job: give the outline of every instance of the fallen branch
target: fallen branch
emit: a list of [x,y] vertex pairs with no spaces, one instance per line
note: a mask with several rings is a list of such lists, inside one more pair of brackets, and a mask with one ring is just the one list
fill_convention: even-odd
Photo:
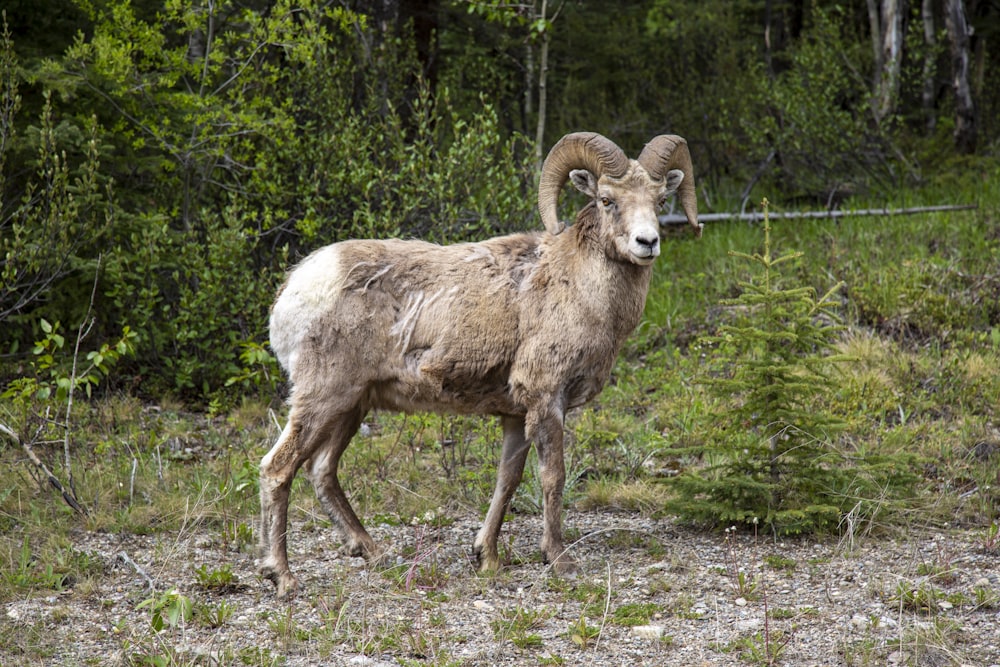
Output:
[[[769,219],[834,219],[848,217],[881,216],[909,215],[923,213],[969,210],[978,208],[974,203],[964,205],[950,205],[915,207],[897,209],[879,208],[871,209],[811,211],[768,212]],[[698,216],[699,222],[740,221],[754,222],[762,221],[764,217],[763,213],[716,213],[702,214]],[[688,224],[687,218],[679,214],[666,214],[658,217],[661,226]]]
[[0,422],[0,432],[18,443],[25,452],[30,460],[45,476],[52,487],[59,492],[66,503],[74,510],[83,515],[87,515],[86,509],[79,504],[74,495],[67,490],[34,452],[29,442],[21,438],[19,434],[9,427]]
[[118,553],[118,558],[131,567],[138,574],[143,578],[151,591],[155,591],[156,589],[155,583],[151,577],[124,551]]

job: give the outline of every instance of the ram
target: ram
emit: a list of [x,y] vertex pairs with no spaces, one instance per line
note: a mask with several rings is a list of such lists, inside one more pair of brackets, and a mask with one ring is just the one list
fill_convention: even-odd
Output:
[[[675,191],[690,224],[700,233],[690,155],[684,138],[660,134],[633,161],[612,141],[596,133],[567,134],[552,148],[543,165],[537,200],[545,232],[512,234],[479,242],[442,246],[415,240],[349,240],[316,250],[290,272],[273,305],[270,321],[271,346],[292,383],[288,423],[260,465],[262,575],[274,582],[279,597],[293,596],[299,586],[286,560],[289,492],[296,472],[303,466],[320,502],[345,539],[347,552],[373,560],[383,555],[351,507],[337,476],[341,457],[369,410],[428,411],[496,415],[503,425],[503,442],[495,492],[472,549],[481,570],[498,569],[497,539],[506,508],[521,478],[530,443],[537,447],[543,499],[542,557],[560,573],[575,567],[564,547],[561,518],[564,481],[563,436],[565,414],[598,394],[609,377],[618,350],[641,318],[655,258],[661,253],[657,210]],[[568,179],[590,199],[567,229],[557,218],[558,194]]]

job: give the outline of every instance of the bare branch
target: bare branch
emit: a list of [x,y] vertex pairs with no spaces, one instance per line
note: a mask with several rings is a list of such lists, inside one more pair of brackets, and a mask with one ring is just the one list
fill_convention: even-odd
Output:
[[83,515],[87,515],[86,509],[80,505],[73,494],[67,490],[35,453],[27,440],[22,439],[18,433],[5,424],[0,423],[0,432],[19,444],[30,460],[36,467],[45,476],[52,487],[61,494],[64,501],[73,509],[77,512]]
[[125,551],[121,551],[118,555],[118,558],[128,565],[138,574],[142,577],[151,591],[155,591],[156,589],[155,582]]
[[81,342],[89,333],[94,324],[94,320],[91,315],[96,297],[97,288],[99,279],[102,255],[98,255],[92,291],[87,312],[79,327],[74,349],[67,399],[64,440],[63,444],[64,454],[64,465],[68,480],[69,487],[75,496],[70,450],[70,428],[75,387],[77,375],[77,368]]
[[[962,205],[949,205],[914,207],[899,209],[878,208],[874,209],[807,211],[771,212],[767,215],[771,219],[815,219],[874,216],[889,216],[952,211],[972,210],[979,208],[974,204],[964,204]],[[755,222],[764,220],[763,213],[722,213],[702,214],[698,216],[699,221],[704,222],[737,221]],[[687,218],[678,214],[668,214],[659,216],[660,226],[685,225],[689,224]]]

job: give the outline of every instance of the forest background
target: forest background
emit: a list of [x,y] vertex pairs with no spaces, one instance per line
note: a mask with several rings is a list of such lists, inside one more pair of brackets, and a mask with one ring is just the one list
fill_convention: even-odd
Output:
[[[708,656],[716,664],[814,664],[818,656],[838,656],[844,665],[1000,664],[993,635],[1000,603],[1000,259],[1000,3],[996,0],[533,0],[298,0],[5,0],[0,55],[0,584],[0,662],[14,664],[309,664],[389,654],[399,664],[578,664],[581,653],[619,665],[623,646],[640,651],[633,664],[664,664],[663,654]],[[319,504],[295,482],[292,547],[305,594],[280,612],[254,564],[259,462],[279,433],[287,387],[267,344],[267,311],[288,267],[322,244],[355,237],[417,237],[446,243],[540,228],[535,202],[538,164],[557,138],[576,129],[602,132],[633,156],[657,133],[679,133],[691,146],[701,214],[753,211],[767,198],[773,224],[708,223],[702,238],[666,225],[643,321],[626,344],[603,394],[567,418],[567,527],[586,572],[618,565],[623,582],[547,579],[534,545],[541,490],[533,461],[512,502],[498,578],[472,577],[467,538],[490,501],[500,438],[495,421],[462,416],[372,414],[343,461],[345,491],[398,565],[360,578],[357,559],[338,557]],[[975,210],[785,220],[784,211],[901,208],[961,204]],[[657,623],[661,639],[640,644],[629,627]],[[839,607],[830,596],[831,581],[846,593]],[[567,193],[564,218],[581,199]]]
[[[274,371],[265,347],[267,308],[287,266],[321,244],[351,237],[416,237],[451,242],[535,227],[534,180],[542,154],[564,133],[583,129],[602,132],[633,154],[656,133],[680,133],[692,146],[702,212],[742,210],[765,195],[780,209],[891,201],[894,192],[955,181],[996,157],[1000,128],[1000,3],[988,0],[868,0],[864,2],[753,0],[538,1],[518,4],[491,0],[272,1],[14,0],[5,3],[0,107],[0,385],[38,370],[37,340],[87,326],[86,350],[126,350],[108,387],[154,397],[169,394],[193,404],[225,403],[260,386],[262,371]],[[101,355],[92,387],[113,355]]]

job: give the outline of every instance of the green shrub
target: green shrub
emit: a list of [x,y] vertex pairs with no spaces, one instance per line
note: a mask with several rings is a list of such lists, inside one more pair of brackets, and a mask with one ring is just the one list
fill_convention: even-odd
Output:
[[865,63],[869,58],[866,45],[845,33],[842,9],[815,9],[811,13],[812,22],[801,38],[781,56],[788,61],[784,66],[773,67],[763,59],[752,59],[730,89],[720,94],[720,115],[734,120],[719,131],[731,143],[745,164],[757,164],[750,184],[760,179],[764,185],[789,197],[825,207],[832,197],[864,192],[876,184],[881,191],[895,182],[898,165],[893,162],[888,123],[883,128],[872,123],[871,96],[867,81],[843,63]]
[[[153,19],[123,0],[114,0],[92,9],[93,29],[73,42],[62,58],[49,59],[32,71],[34,85],[59,92],[46,107],[38,137],[38,178],[27,183],[5,183],[0,255],[16,258],[1,265],[0,311],[24,311],[27,325],[0,331],[0,349],[22,353],[38,318],[77,325],[83,291],[92,288],[96,257],[101,256],[94,332],[107,338],[127,323],[135,333],[135,358],[123,372],[153,397],[168,394],[224,407],[240,391],[272,396],[280,378],[267,358],[246,353],[265,348],[268,308],[288,266],[319,245],[352,237],[418,236],[439,241],[469,240],[529,226],[533,218],[526,144],[517,137],[505,139],[497,110],[485,99],[472,113],[458,113],[446,87],[433,92],[420,81],[418,61],[403,39],[385,41],[379,58],[369,59],[356,47],[359,34],[375,37],[363,14],[311,0],[254,12],[230,1],[208,8],[183,3],[169,4]],[[18,126],[16,65],[8,36],[3,45],[3,132]],[[69,164],[60,151],[75,145],[80,167]],[[114,179],[119,194],[112,200],[101,184]],[[94,108],[96,119],[78,117],[77,109]],[[40,285],[38,299],[24,285]]]
[[59,116],[50,90],[43,91],[43,103],[37,119],[21,120],[20,68],[4,13],[0,34],[0,323],[0,354],[25,354],[26,343],[36,334],[37,308],[49,308],[48,319],[77,322],[84,319],[96,269],[114,221],[114,199],[100,159],[107,147],[95,117],[86,117],[75,123]]

